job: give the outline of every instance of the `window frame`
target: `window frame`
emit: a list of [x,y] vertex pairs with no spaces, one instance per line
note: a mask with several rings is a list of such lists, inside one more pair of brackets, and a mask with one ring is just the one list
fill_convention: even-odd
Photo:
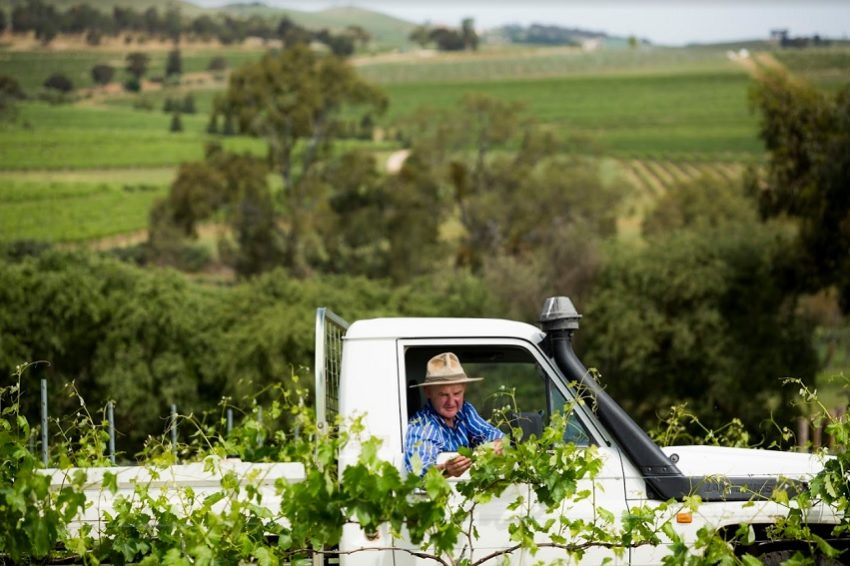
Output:
[[546,377],[545,381],[547,409],[551,415],[553,400],[552,385],[564,398],[566,404],[573,403],[573,410],[590,436],[590,444],[613,447],[614,443],[601,424],[584,403],[575,402],[576,396],[568,381],[548,356],[535,344],[523,339],[505,337],[507,338],[443,338],[397,339],[397,371],[399,396],[400,428],[403,454],[408,422],[412,415],[407,414],[407,404],[409,389],[407,382],[406,353],[409,348],[441,346],[450,351],[455,347],[485,346],[490,347],[518,347],[526,350],[545,373]]

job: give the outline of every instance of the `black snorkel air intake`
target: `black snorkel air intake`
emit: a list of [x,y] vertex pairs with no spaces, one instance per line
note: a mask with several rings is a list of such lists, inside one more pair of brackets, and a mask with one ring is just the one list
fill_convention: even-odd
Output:
[[591,397],[589,404],[594,407],[597,416],[646,481],[649,494],[660,499],[681,499],[688,495],[699,494],[704,501],[731,500],[749,500],[757,493],[763,495],[769,494],[777,482],[772,478],[710,478],[685,476],[671,460],[614,400],[601,387],[573,351],[572,336],[578,330],[580,315],[568,297],[554,297],[546,300],[541,315],[540,322],[557,366],[567,378],[579,384],[579,389]]

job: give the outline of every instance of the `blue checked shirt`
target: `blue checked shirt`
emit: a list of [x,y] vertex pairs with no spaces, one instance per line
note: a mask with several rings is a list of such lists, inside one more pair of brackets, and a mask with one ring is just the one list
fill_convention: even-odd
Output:
[[504,434],[481,417],[469,402],[465,402],[455,418],[455,427],[449,427],[443,418],[436,413],[429,401],[409,422],[405,440],[404,461],[405,469],[409,472],[413,472],[413,463],[417,455],[423,466],[422,475],[430,466],[435,465],[439,452],[455,452],[461,447],[473,447],[502,438]]

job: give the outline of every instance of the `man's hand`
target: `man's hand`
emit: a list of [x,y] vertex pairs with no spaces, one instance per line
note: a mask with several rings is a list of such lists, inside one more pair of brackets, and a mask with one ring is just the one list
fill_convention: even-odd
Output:
[[472,460],[465,456],[459,455],[444,463],[442,469],[445,476],[452,477],[459,477],[471,467]]
[[492,442],[491,444],[495,453],[498,455],[502,455],[503,454],[503,450],[502,439],[500,438]]

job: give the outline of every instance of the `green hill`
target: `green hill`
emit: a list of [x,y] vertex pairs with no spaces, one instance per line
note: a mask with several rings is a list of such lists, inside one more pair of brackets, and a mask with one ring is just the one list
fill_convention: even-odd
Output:
[[226,5],[215,10],[235,16],[242,17],[257,16],[278,18],[286,15],[296,23],[310,29],[322,29],[339,30],[351,25],[360,26],[372,35],[376,43],[383,47],[402,47],[408,43],[407,37],[416,24],[377,12],[352,6],[330,8],[314,12],[272,7],[257,2]]
[[[350,25],[360,26],[373,36],[375,44],[380,48],[401,48],[407,45],[409,32],[415,27],[413,23],[377,12],[352,6],[330,8],[314,12],[272,7],[260,2],[235,3],[216,8],[205,8],[182,0],[44,0],[45,4],[54,5],[59,11],[64,11],[77,4],[86,3],[104,12],[111,12],[115,6],[134,8],[138,13],[154,6],[161,14],[173,6],[178,6],[184,16],[196,17],[201,14],[226,14],[240,18],[247,18],[253,16],[276,19],[287,16],[296,23],[310,29],[316,30],[326,28],[332,31],[342,29]],[[0,8],[9,14],[13,6],[21,0],[0,0]]]
[[[137,11],[142,11],[154,6],[158,11],[163,12],[169,8],[175,6],[179,7],[183,14],[192,16],[203,13],[208,10],[183,0],[68,0],[43,0],[44,4],[52,5],[63,12],[73,6],[83,3],[105,12],[111,12],[114,7],[132,8]],[[0,0],[0,8],[9,12],[14,5],[23,4],[22,0]]]

